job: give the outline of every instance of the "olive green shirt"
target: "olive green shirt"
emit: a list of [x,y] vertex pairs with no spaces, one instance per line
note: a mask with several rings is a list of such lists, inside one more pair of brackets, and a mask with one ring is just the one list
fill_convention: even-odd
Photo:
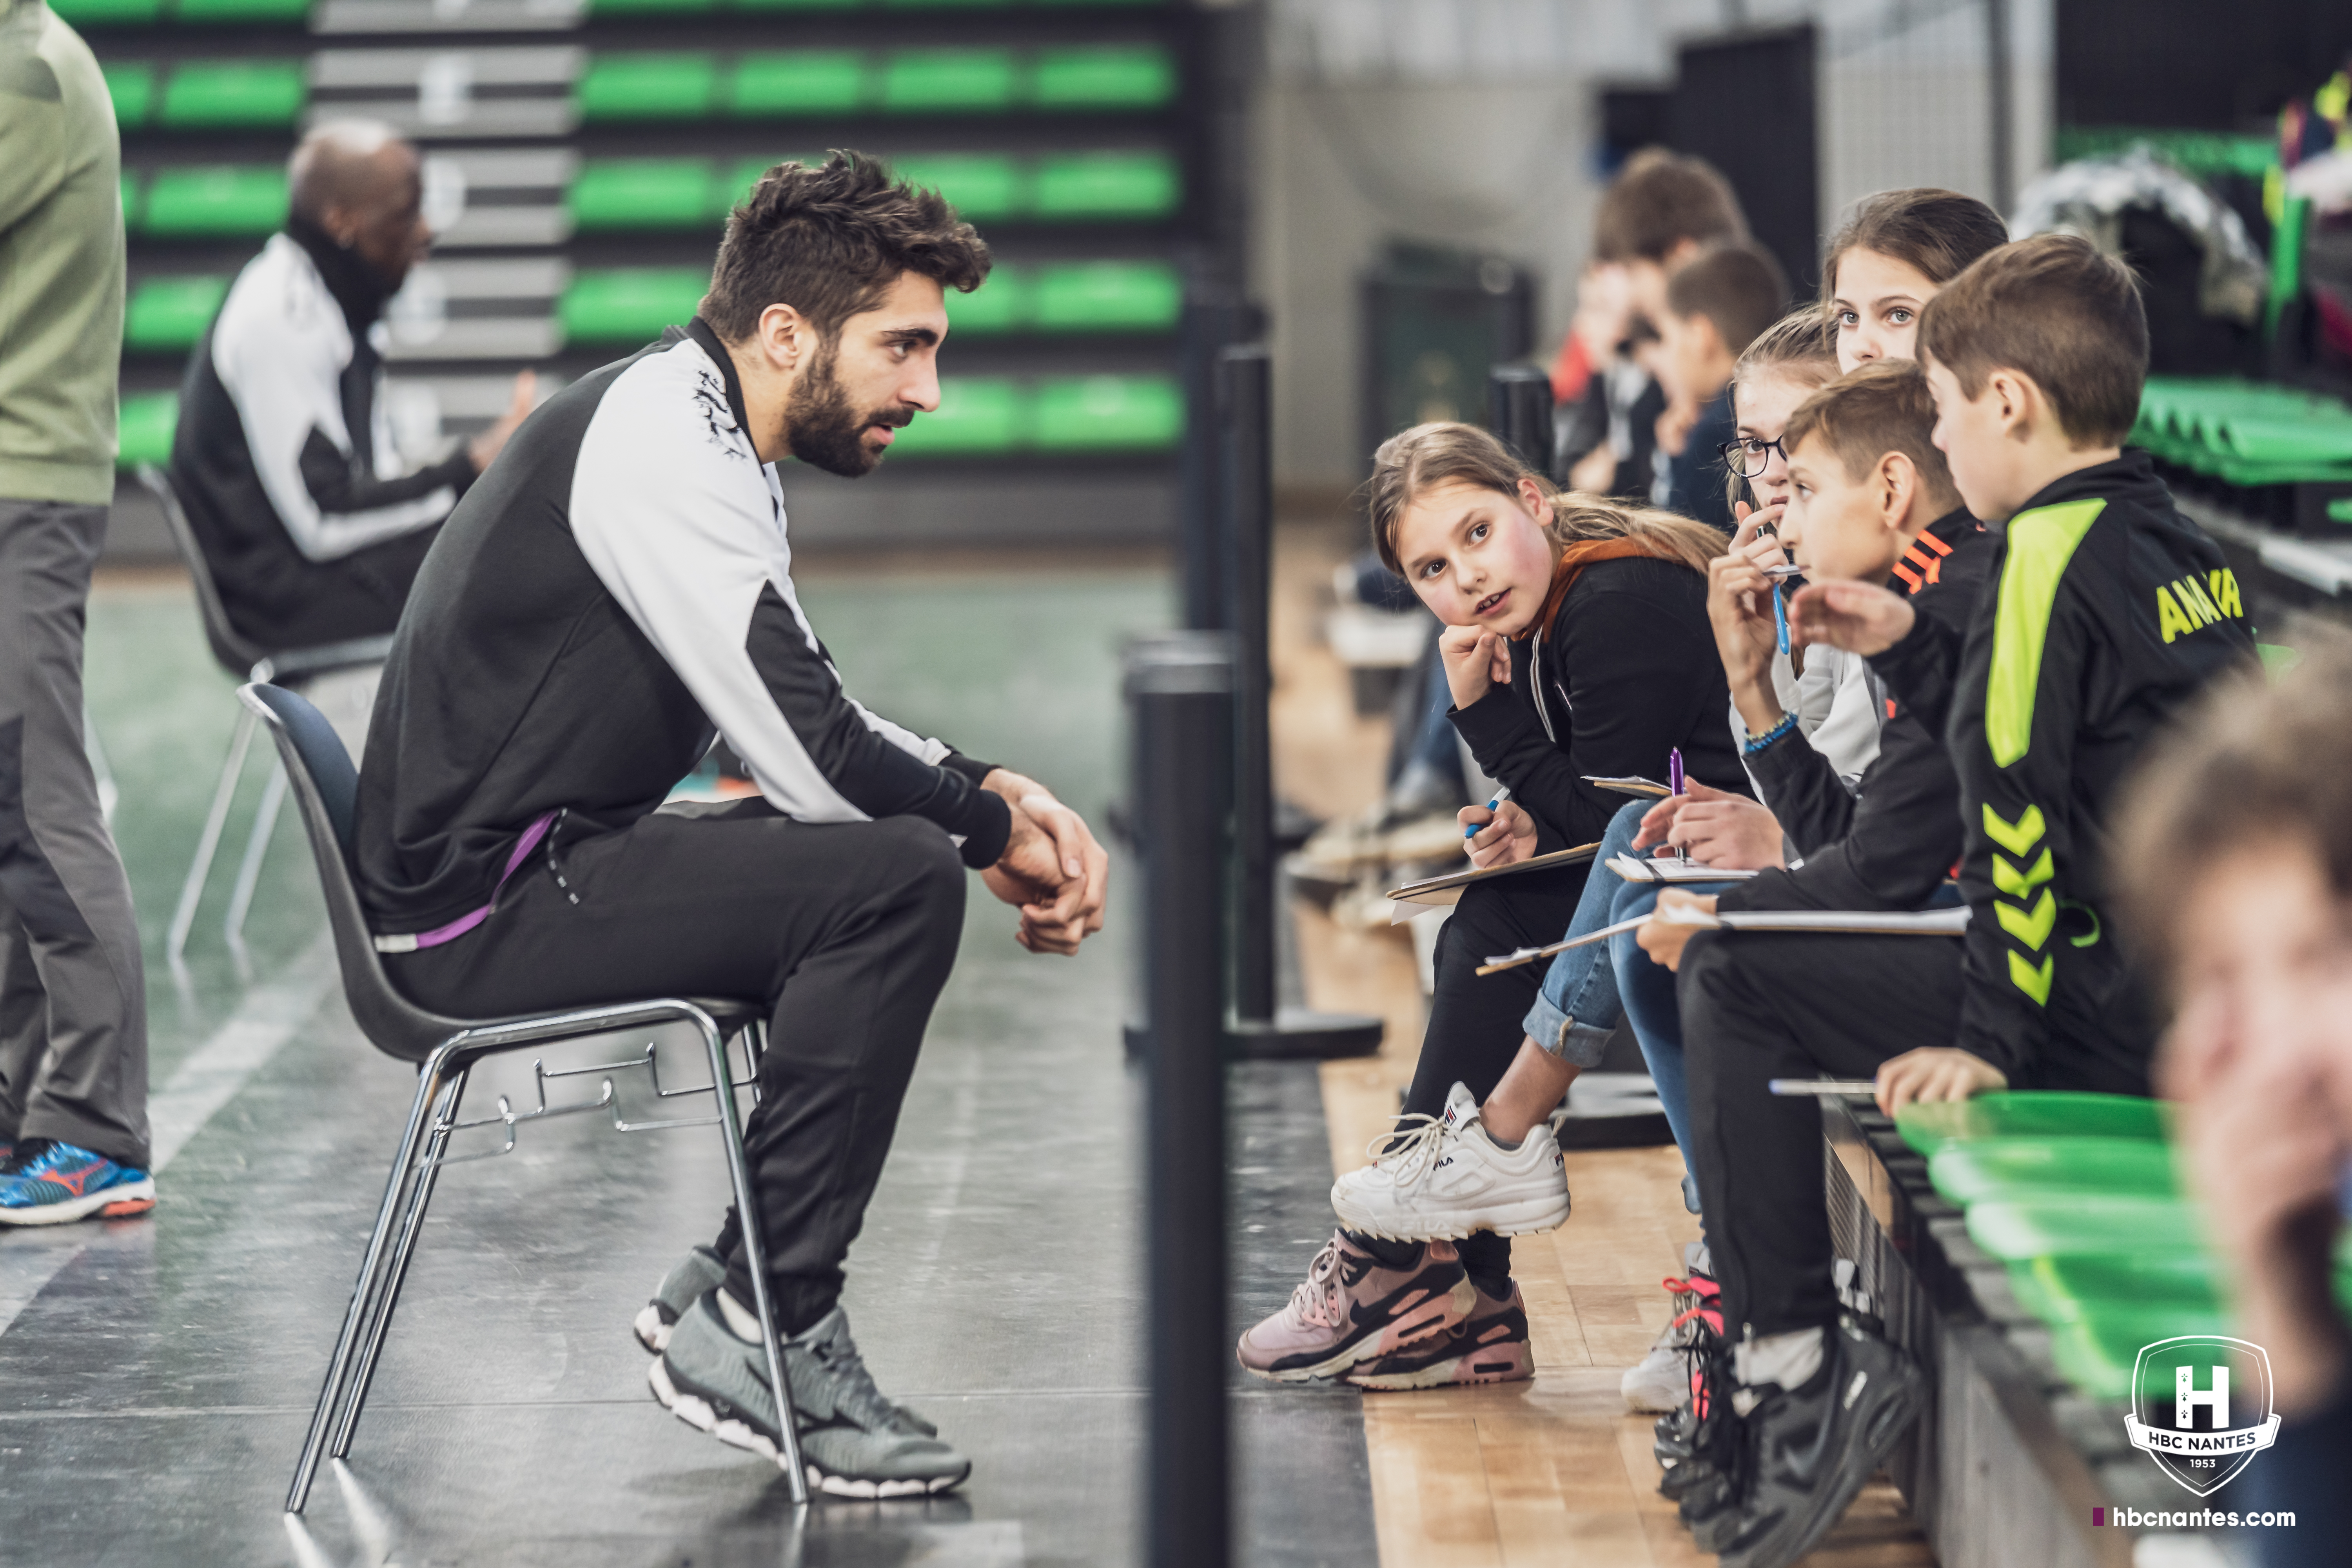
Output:
[[125,268],[119,138],[108,89],[89,47],[40,0],[0,0],[0,499],[106,504],[112,499]]

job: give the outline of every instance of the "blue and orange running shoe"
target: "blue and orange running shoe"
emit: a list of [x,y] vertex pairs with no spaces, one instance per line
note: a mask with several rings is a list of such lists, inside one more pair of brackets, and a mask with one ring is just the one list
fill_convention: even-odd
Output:
[[67,1223],[90,1216],[113,1219],[145,1213],[155,1205],[155,1186],[151,1173],[77,1146],[44,1139],[27,1139],[16,1144],[5,1166],[0,1168],[0,1225],[39,1226]]

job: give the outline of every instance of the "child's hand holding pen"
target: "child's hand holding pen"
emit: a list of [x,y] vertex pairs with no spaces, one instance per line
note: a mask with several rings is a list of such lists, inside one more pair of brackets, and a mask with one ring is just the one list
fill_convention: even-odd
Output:
[[1465,848],[1477,869],[1529,859],[1536,852],[1537,830],[1533,818],[1509,799],[1510,788],[1503,784],[1486,806],[1473,805],[1463,808],[1456,816],[1465,827]]
[[1772,679],[1772,661],[1781,641],[1773,605],[1775,584],[1764,567],[1786,563],[1775,535],[1758,531],[1770,526],[1780,508],[1753,513],[1742,507],[1740,528],[1731,550],[1710,563],[1707,611],[1733,699],[1752,732],[1762,733],[1780,721],[1782,709]]

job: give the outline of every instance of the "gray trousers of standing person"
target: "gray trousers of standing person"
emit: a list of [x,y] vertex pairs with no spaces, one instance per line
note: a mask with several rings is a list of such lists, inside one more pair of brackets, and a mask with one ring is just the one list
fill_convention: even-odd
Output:
[[142,1170],[150,1168],[145,994],[141,947],[128,880],[102,813],[84,737],[82,662],[86,602],[108,515],[103,506],[0,499],[0,1142],[46,1138],[79,1146]]

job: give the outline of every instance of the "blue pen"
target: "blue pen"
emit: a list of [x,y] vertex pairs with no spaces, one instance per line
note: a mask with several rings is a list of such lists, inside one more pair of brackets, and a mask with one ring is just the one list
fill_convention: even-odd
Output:
[[1784,657],[1791,652],[1789,626],[1785,605],[1780,584],[1775,584],[1771,591],[1778,652]]
[[[1497,788],[1494,796],[1486,805],[1491,815],[1505,801],[1510,798],[1512,791],[1507,784],[1500,784]],[[1465,839],[1473,837],[1489,824],[1466,826],[1465,834]]]

